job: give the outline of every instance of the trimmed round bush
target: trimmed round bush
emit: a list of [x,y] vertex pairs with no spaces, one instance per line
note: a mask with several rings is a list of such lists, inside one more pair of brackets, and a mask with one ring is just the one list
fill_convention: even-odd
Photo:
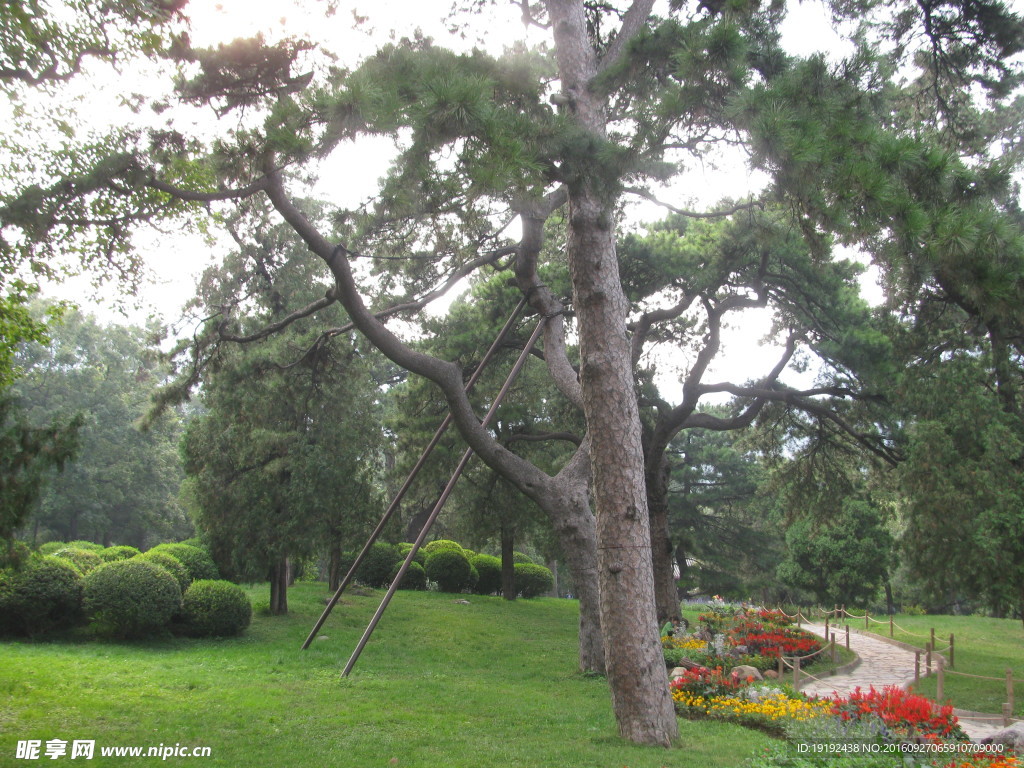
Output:
[[476,570],[478,574],[478,581],[474,589],[477,594],[486,595],[497,594],[501,589],[501,559],[492,555],[478,554],[470,559],[471,564]]
[[[399,556],[403,561],[408,553],[413,547],[413,543],[404,542],[397,545]],[[417,552],[413,560],[422,566],[425,566],[426,554],[422,546]]]
[[105,562],[110,562],[118,560],[129,559],[140,554],[140,550],[133,546],[121,545],[116,545],[105,548],[98,553]]
[[429,553],[426,561],[425,572],[428,579],[437,583],[440,590],[444,592],[461,592],[469,586],[472,567],[462,551],[448,548]]
[[0,572],[0,629],[14,634],[30,636],[54,630],[69,628],[80,620],[82,603],[82,586],[80,573],[69,561],[51,556],[34,556],[19,569]]
[[75,540],[66,544],[65,547],[69,549],[76,549],[96,552],[97,554],[104,549],[104,546],[95,542],[83,540]]
[[103,558],[95,551],[80,549],[69,546],[56,552],[54,556],[68,561],[84,576],[104,564]]
[[[427,577],[424,567],[414,559],[411,563],[405,575],[399,585],[399,589],[412,590],[425,590],[427,585]],[[392,581],[397,575],[405,559],[393,563],[389,581]]]
[[532,598],[548,592],[552,589],[554,582],[553,574],[547,567],[531,563],[516,563],[514,567],[515,573],[515,584],[517,592],[524,598]]
[[376,587],[390,586],[394,562],[399,556],[397,546],[379,541],[374,543],[361,564],[357,574],[358,579],[367,586]]
[[68,548],[68,544],[60,541],[52,541],[41,544],[38,548],[39,555],[52,555],[61,550]]
[[222,580],[200,580],[192,583],[183,596],[182,601],[183,628],[185,633],[194,637],[224,637],[238,635],[250,625],[252,614],[252,607],[248,597],[242,588],[235,584]]
[[513,563],[523,563],[530,564],[534,563],[533,559],[523,553],[517,551],[513,553]]
[[131,559],[107,563],[86,576],[83,582],[84,609],[101,635],[124,638],[142,637],[156,633],[167,627],[171,619],[180,611],[182,598],[180,587],[172,574],[155,563]]
[[151,562],[167,570],[176,579],[183,594],[193,581],[188,571],[183,564],[179,560],[165,552],[150,550],[131,559],[143,562]]
[[456,542],[451,540],[438,539],[427,543],[420,549],[429,559],[429,555],[442,550],[453,550],[465,555],[464,551],[461,545]]
[[180,561],[186,568],[192,581],[203,580],[218,580],[221,576],[211,556],[207,550],[180,543],[164,543],[153,547],[150,551],[156,551],[168,554]]

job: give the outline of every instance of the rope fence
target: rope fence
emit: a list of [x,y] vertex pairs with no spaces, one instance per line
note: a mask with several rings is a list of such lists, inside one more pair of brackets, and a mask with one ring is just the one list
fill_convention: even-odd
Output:
[[[922,676],[922,660],[924,664],[924,676],[935,674],[937,687],[936,702],[944,700],[946,675],[958,675],[962,677],[1004,683],[1006,696],[1001,715],[985,715],[977,713],[957,716],[963,719],[1000,722],[1007,728],[1011,722],[1022,720],[1013,717],[1014,703],[1014,682],[1012,669],[1007,667],[1005,677],[993,677],[962,672],[954,669],[955,661],[956,641],[954,633],[949,634],[948,645],[937,647],[935,629],[931,628],[929,634],[922,634],[909,631],[894,622],[890,615],[887,620],[872,618],[869,611],[859,616],[849,612],[844,605],[828,610],[818,607],[813,609],[825,619],[825,637],[827,644],[821,650],[803,657],[794,656],[787,659],[780,655],[778,672],[781,679],[786,668],[793,669],[793,686],[797,687],[800,680],[802,662],[830,648],[835,662],[835,632],[830,630],[836,626],[831,619],[863,621],[865,630],[870,630],[872,624],[889,624],[889,637],[894,640],[897,629],[909,636],[926,639],[925,649],[912,648],[915,654],[914,685],[918,684]],[[780,610],[782,614],[797,621],[799,627],[802,622],[813,623],[799,610],[792,615]],[[850,650],[850,624],[844,623],[846,648]],[[804,676],[821,682],[818,678],[804,671]]]

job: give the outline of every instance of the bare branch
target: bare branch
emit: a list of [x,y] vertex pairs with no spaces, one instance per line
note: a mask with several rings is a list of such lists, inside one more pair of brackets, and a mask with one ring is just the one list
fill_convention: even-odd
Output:
[[630,187],[622,191],[645,199],[669,210],[674,213],[688,218],[703,219],[727,217],[743,211],[757,208],[763,210],[765,204],[763,200],[751,200],[745,203],[739,203],[729,208],[715,211],[701,212],[694,212],[679,208],[657,198],[649,191],[639,188]]
[[604,55],[600,64],[599,70],[603,71],[614,65],[624,54],[627,45],[638,33],[646,23],[655,4],[655,0],[635,0],[626,13],[619,29]]

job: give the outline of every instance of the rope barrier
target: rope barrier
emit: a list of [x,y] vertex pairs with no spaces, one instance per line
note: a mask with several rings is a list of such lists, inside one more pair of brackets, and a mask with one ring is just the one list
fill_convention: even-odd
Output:
[[970,678],[994,681],[1001,682],[1005,682],[1006,678],[1005,677],[997,678],[966,673],[948,669],[943,670],[945,674],[952,674]]

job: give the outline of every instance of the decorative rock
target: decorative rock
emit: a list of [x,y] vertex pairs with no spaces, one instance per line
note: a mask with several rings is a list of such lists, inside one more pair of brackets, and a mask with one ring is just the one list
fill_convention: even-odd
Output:
[[763,672],[763,677],[769,679],[778,679],[778,674],[777,670],[770,669]]
[[458,599],[452,602],[463,605],[471,605],[470,601],[463,599]]
[[1019,753],[1024,752],[1024,722],[1016,722],[1008,727],[998,731],[980,740],[980,744],[1001,744]]
[[760,671],[755,667],[748,665],[740,665],[733,668],[730,672],[730,676],[740,680],[746,680],[752,677],[755,681],[760,681],[764,679]]

